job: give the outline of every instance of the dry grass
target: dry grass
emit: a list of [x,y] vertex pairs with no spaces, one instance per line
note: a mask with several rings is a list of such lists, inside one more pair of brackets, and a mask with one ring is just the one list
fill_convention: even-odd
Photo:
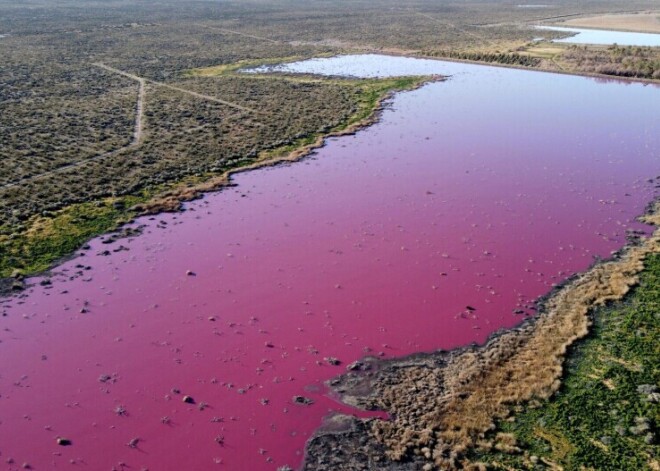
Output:
[[562,53],[566,49],[561,46],[554,46],[543,44],[544,45],[528,47],[519,53],[522,55],[529,55],[535,57],[547,59],[551,59],[556,56]]
[[557,431],[545,429],[539,427],[534,430],[535,435],[543,439],[548,442],[557,456],[561,458],[568,456],[572,451],[572,446],[569,441],[564,435]]
[[[430,454],[429,461],[440,469],[454,469],[464,466],[463,454],[478,443],[484,446],[486,433],[495,429],[495,421],[509,417],[513,405],[549,398],[559,387],[563,371],[563,363],[568,347],[588,333],[590,323],[589,310],[608,302],[621,299],[638,280],[637,275],[643,268],[643,261],[648,254],[660,252],[660,228],[653,235],[638,245],[627,247],[617,259],[597,265],[556,292],[545,302],[543,313],[533,322],[495,337],[482,347],[475,347],[451,353],[440,360],[431,356],[404,359],[383,365],[373,381],[369,397],[347,396],[347,402],[388,411],[394,418],[389,421],[372,421],[372,436],[386,447],[388,458],[396,461]],[[509,453],[517,453],[515,440],[505,434],[497,434],[494,448]],[[541,429],[537,432],[558,448],[567,445],[555,434]],[[658,226],[660,222],[660,204],[645,220]]]

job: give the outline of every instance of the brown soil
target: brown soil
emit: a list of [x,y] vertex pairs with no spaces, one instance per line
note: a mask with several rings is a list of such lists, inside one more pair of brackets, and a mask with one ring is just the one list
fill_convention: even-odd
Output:
[[[637,275],[643,268],[643,261],[647,254],[660,251],[660,228],[653,235],[625,248],[611,260],[597,265],[558,288],[539,304],[541,314],[516,329],[497,333],[483,346],[473,346],[449,352],[438,352],[385,361],[372,358],[365,359],[346,374],[331,381],[330,385],[346,403],[369,410],[377,409],[387,411],[392,420],[370,420],[344,419],[345,431],[319,432],[308,444],[305,470],[356,469],[480,469],[480,465],[468,463],[463,454],[483,438],[486,432],[494,429],[494,421],[508,417],[513,405],[550,397],[560,386],[564,356],[569,346],[587,334],[590,326],[589,310],[607,302],[621,299],[638,280]],[[643,218],[648,224],[660,225],[660,202]],[[498,446],[513,447],[503,435],[498,441]],[[385,452],[376,466],[376,456],[383,448]],[[336,462],[339,456],[347,458],[339,466]],[[407,463],[414,464],[413,468],[399,467]]]

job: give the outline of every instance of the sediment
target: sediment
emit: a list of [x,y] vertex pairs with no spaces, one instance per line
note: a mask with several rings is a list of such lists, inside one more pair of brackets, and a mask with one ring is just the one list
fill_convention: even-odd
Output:
[[[481,463],[470,463],[465,454],[470,450],[485,443],[487,433],[495,430],[495,422],[509,417],[513,406],[549,398],[561,385],[563,361],[568,348],[588,333],[591,323],[589,312],[594,307],[622,299],[637,281],[647,254],[660,252],[660,228],[652,234],[625,247],[610,260],[601,262],[570,280],[539,302],[539,314],[513,330],[496,332],[483,346],[474,345],[451,351],[441,351],[389,360],[366,358],[352,365],[347,373],[328,382],[345,403],[367,410],[382,410],[389,414],[390,420],[373,419],[363,420],[351,417],[333,417],[330,424],[319,430],[308,442],[303,469],[320,471],[341,469],[362,470],[388,470],[485,469]],[[660,227],[660,202],[655,202],[642,221]]]

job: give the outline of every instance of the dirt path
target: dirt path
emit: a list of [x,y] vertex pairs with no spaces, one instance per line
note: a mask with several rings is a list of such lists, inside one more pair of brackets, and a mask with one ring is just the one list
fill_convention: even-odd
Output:
[[141,139],[142,133],[145,92],[146,81],[142,78],[113,68],[101,63],[93,63],[92,65],[99,67],[111,72],[119,74],[134,80],[138,81],[139,85],[138,98],[136,110],[136,117],[133,145],[137,144]]
[[138,98],[136,110],[136,115],[134,135],[133,142],[127,147],[138,145],[141,141],[142,137],[143,125],[144,103],[146,93],[145,89],[146,83],[145,79],[113,68],[101,63],[94,63],[93,65],[104,69],[111,72],[119,74],[134,80],[138,81],[139,85]]
[[132,145],[138,146],[142,141],[143,127],[144,104],[146,96],[146,85],[144,79],[139,79],[139,86],[138,99],[136,109],[136,117],[134,135],[133,141]]
[[140,77],[109,66],[99,62],[92,64],[106,70],[146,83],[170,89],[202,99],[225,105],[233,108],[252,113],[260,114],[259,111],[246,107],[211,96],[202,94],[172,85]]
[[259,111],[233,103],[214,97],[202,94],[192,91],[164,83],[148,81],[151,83],[167,88],[202,99],[209,101],[215,102],[221,104],[240,110],[245,111],[250,113],[261,114]]
[[452,23],[445,21],[439,19],[427,14],[419,12],[413,12],[416,14],[423,17],[445,26],[448,26],[467,35],[471,36],[479,41],[483,41],[493,46],[493,42],[488,40],[481,36],[461,28]]
[[[64,172],[71,169],[90,162],[103,159],[120,153],[140,145],[143,137],[144,115],[144,104],[146,100],[146,83],[167,88],[205,100],[211,101],[231,107],[239,110],[261,115],[261,113],[253,109],[233,103],[214,97],[202,94],[164,83],[143,78],[138,76],[112,67],[99,62],[92,65],[137,81],[139,85],[135,124],[132,142],[123,147],[107,152],[42,173],[11,182],[0,186],[0,190],[7,189],[52,175]],[[259,126],[264,126],[263,123],[252,120],[251,122]]]
[[137,147],[137,143],[134,141],[126,146],[85,159],[77,162],[71,163],[43,173],[31,176],[0,186],[0,190],[8,189],[14,187],[52,175],[64,172],[73,168],[75,168],[87,163],[103,159],[112,156],[117,155],[133,147]]
[[551,60],[560,71],[566,71],[566,70],[560,63],[558,59],[558,56],[562,55],[560,54],[556,54],[551,57]]
[[93,65],[100,67],[112,72],[117,73],[137,81],[139,85],[134,132],[132,141],[127,145],[120,148],[91,157],[87,159],[65,165],[52,170],[28,177],[0,186],[0,189],[7,189],[42,178],[64,172],[88,162],[99,160],[116,155],[131,148],[136,147],[142,142],[143,126],[144,105],[146,93],[146,81],[139,77],[114,69],[103,64],[98,63]]
[[268,38],[254,35],[224,28],[218,27],[213,26],[199,25],[200,26],[207,29],[216,30],[220,32],[238,35],[251,38],[269,42],[277,44],[283,43],[283,41],[275,40]]

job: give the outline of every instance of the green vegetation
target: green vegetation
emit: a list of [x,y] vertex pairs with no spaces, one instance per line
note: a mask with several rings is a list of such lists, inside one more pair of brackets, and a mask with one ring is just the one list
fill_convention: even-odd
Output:
[[449,51],[430,51],[425,55],[479,62],[495,63],[509,65],[513,65],[529,67],[534,67],[540,65],[540,59],[528,55],[524,55],[513,52],[500,53],[492,52],[471,52]]
[[515,55],[520,58],[528,58],[530,62],[522,61],[516,65],[532,66],[547,70],[557,70],[569,72],[607,75],[609,76],[656,80],[660,79],[660,48],[646,47],[597,46],[575,45],[556,43],[531,43],[515,48]]
[[422,83],[431,79],[431,77],[401,77],[399,78],[378,80],[374,79],[364,81],[364,85],[361,86],[361,92],[356,113],[347,121],[347,126],[368,118],[381,99],[390,92],[408,90],[415,88]]
[[658,429],[660,418],[660,255],[649,256],[639,286],[623,301],[593,312],[594,325],[591,334],[571,351],[567,363],[565,380],[560,390],[548,401],[527,409],[518,409],[512,420],[498,424],[498,429],[482,442],[482,448],[471,458],[499,469],[544,469],[556,464],[568,470],[588,469],[607,470],[628,470],[659,469]]
[[590,48],[573,45],[566,50],[561,59],[573,68],[580,70],[615,76],[654,79],[660,79],[660,48],[646,47],[623,47],[615,45],[607,48]]
[[50,216],[34,216],[27,224],[28,230],[0,236],[0,277],[23,275],[44,271],[61,258],[72,253],[86,242],[91,237],[117,229],[120,225],[130,220],[136,214],[128,208],[144,199],[137,197],[126,197],[124,198],[110,198],[103,201],[75,204]]

